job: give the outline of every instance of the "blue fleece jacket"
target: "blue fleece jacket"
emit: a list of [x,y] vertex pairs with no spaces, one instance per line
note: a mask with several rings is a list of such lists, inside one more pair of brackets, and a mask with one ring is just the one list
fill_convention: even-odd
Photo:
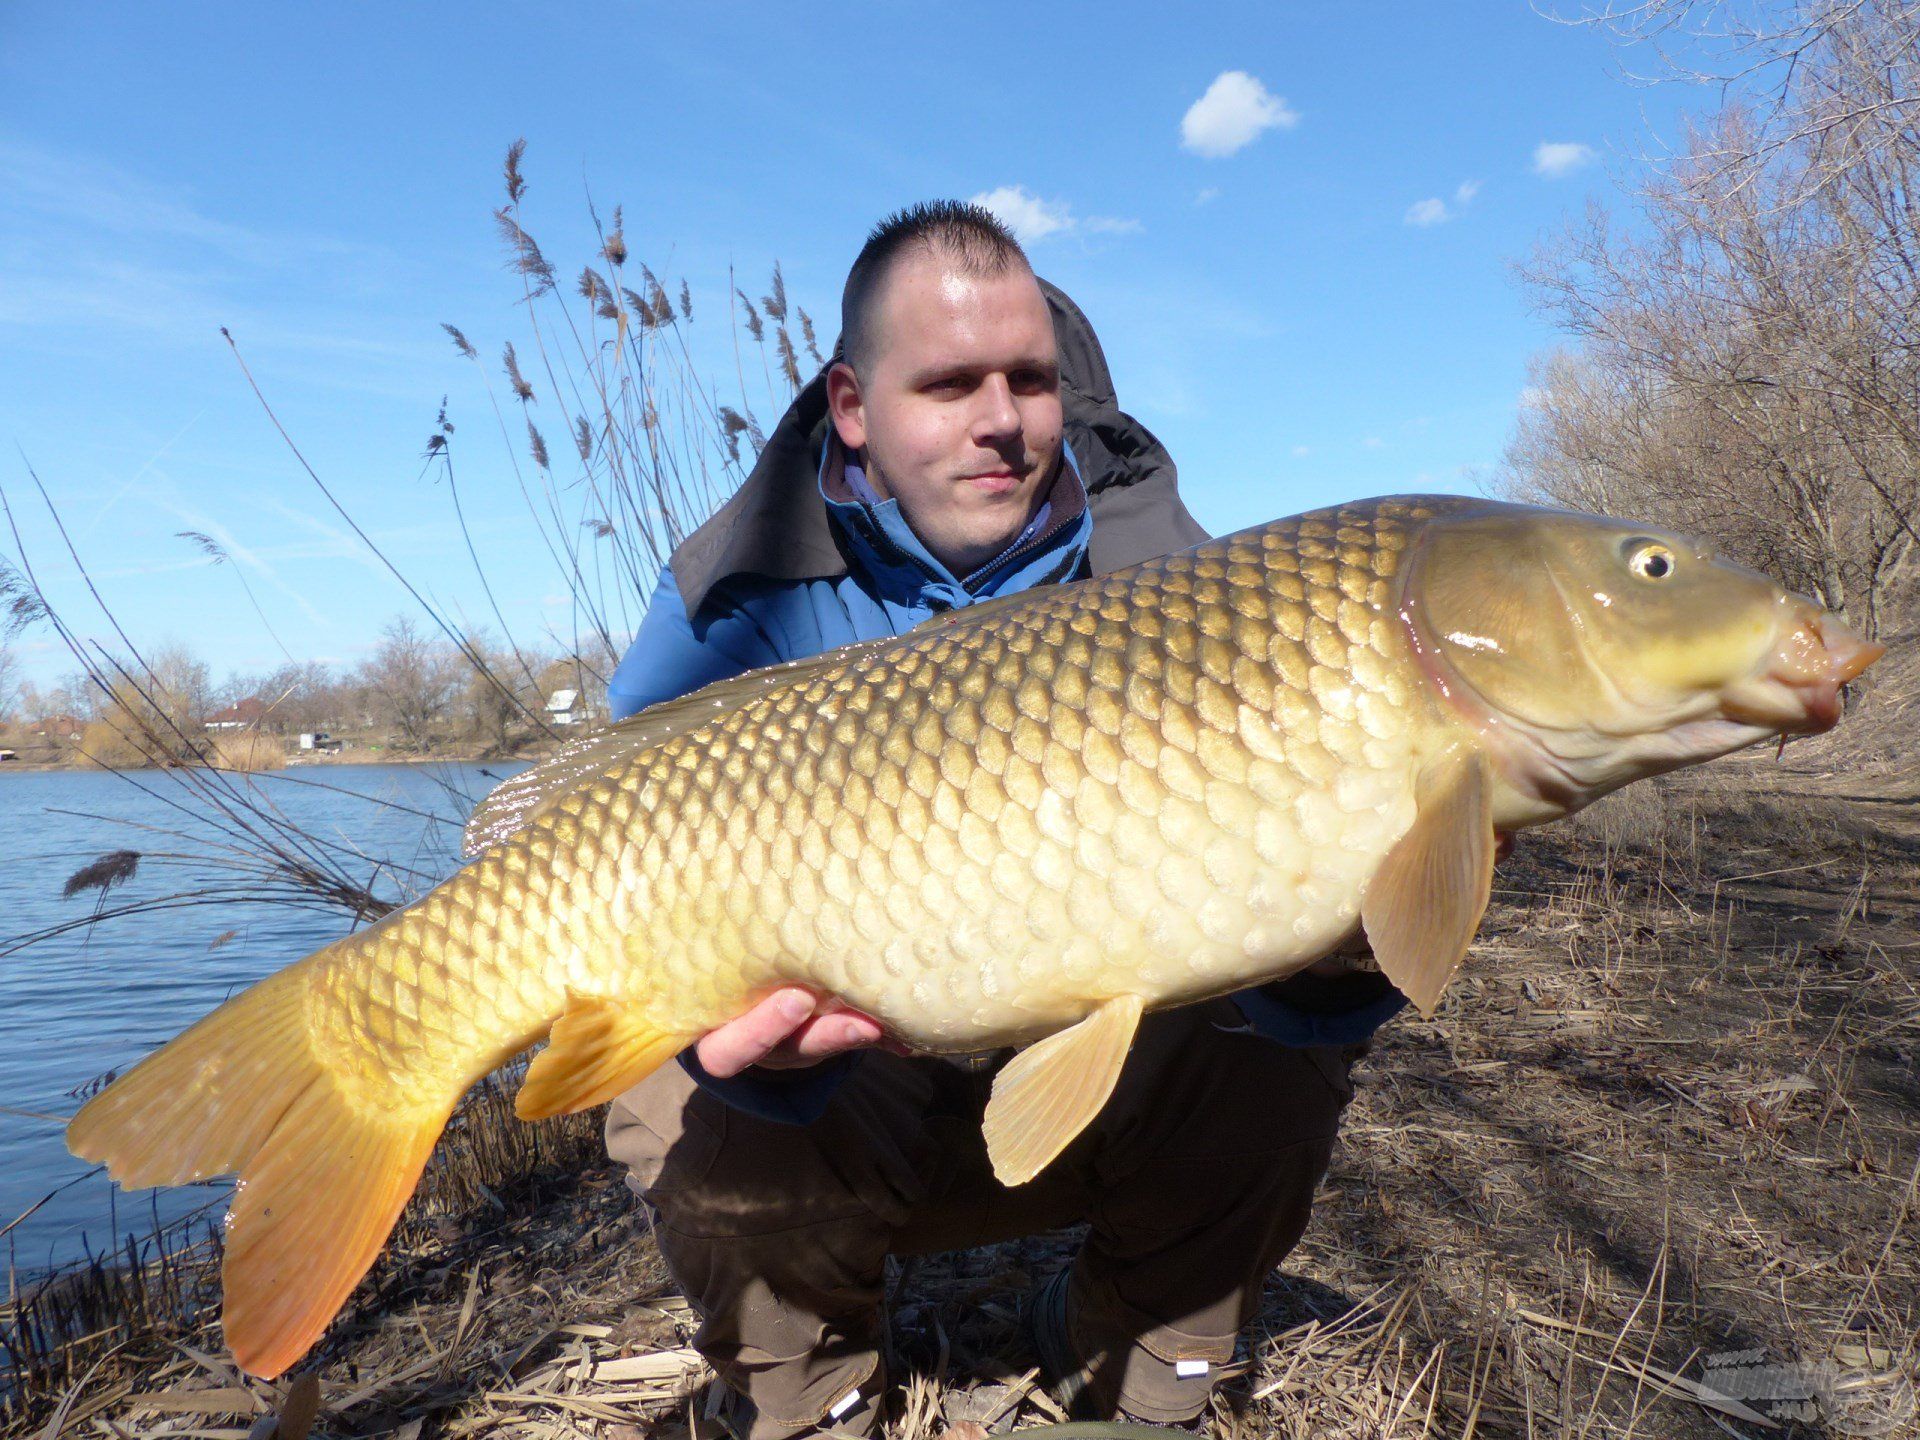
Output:
[[[1093,520],[1070,447],[1062,447],[1066,462],[1034,519],[999,556],[967,575],[956,575],[930,553],[906,523],[896,501],[880,499],[830,440],[818,477],[823,499],[849,565],[846,575],[789,582],[742,575],[720,580],[690,617],[671,571],[663,570],[641,626],[609,685],[609,708],[616,719],[750,669],[813,655],[839,645],[904,633],[936,613],[1049,583],[1084,578]],[[697,1081],[734,1107],[785,1123],[809,1123],[822,1113],[860,1051],[796,1071],[755,1071],[723,1081],[705,1074],[690,1048],[680,1060]],[[1261,990],[1234,997],[1251,1028],[1285,1045],[1348,1044],[1363,1040],[1407,1002],[1395,992],[1356,1009],[1327,1014],[1308,1013]]]

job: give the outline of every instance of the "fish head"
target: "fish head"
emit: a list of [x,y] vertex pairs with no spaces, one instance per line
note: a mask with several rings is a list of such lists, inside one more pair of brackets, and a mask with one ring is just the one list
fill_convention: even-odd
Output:
[[1764,739],[1829,730],[1840,718],[1842,689],[1884,653],[1884,647],[1859,638],[1838,615],[1684,534],[1602,517],[1517,506],[1490,506],[1432,520],[1423,529],[1406,570],[1401,609],[1423,667],[1449,701],[1455,717],[1478,727],[1509,777],[1570,809],[1635,779],[1730,752]]

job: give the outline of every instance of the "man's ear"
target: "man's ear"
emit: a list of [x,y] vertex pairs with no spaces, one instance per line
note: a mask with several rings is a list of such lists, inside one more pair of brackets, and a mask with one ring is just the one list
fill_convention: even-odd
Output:
[[829,413],[842,444],[849,451],[858,451],[867,443],[867,428],[859,379],[850,365],[839,360],[830,367],[827,378]]

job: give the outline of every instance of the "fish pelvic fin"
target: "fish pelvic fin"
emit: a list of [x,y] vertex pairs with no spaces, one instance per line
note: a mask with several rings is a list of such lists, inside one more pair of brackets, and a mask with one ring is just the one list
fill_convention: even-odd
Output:
[[83,1107],[67,1127],[68,1146],[80,1158],[104,1163],[113,1179],[128,1188],[182,1183],[228,1172],[240,1176],[228,1218],[223,1267],[224,1329],[229,1347],[242,1369],[267,1379],[279,1375],[311,1347],[368,1269],[412,1191],[453,1106],[451,1095],[425,1103],[396,1081],[391,1093],[366,1094],[365,1073],[349,1075],[328,1064],[312,1043],[305,1006],[311,969],[301,964],[273,976],[231,1000],[132,1069]]
[[1444,990],[1464,958],[1489,901],[1496,845],[1492,819],[1492,777],[1487,759],[1478,751],[1459,745],[1425,769],[1418,785],[1416,818],[1367,884],[1361,907],[1362,924],[1380,970],[1426,1017],[1432,1015]]
[[1031,1179],[1056,1158],[1102,1109],[1114,1088],[1135,1035],[1145,1004],[1139,996],[1123,995],[1103,1002],[1084,1020],[1025,1049],[998,1073],[985,1113],[983,1131],[994,1172],[1001,1184],[1014,1187]]
[[525,1121],[576,1112],[608,1101],[635,1085],[697,1038],[697,1034],[664,1031],[651,1023],[634,999],[569,993],[566,1008],[552,1026],[548,1046],[532,1060],[515,1101],[516,1114]]

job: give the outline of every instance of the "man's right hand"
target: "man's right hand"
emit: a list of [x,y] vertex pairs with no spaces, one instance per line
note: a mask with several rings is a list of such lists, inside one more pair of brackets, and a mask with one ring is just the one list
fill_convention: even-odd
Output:
[[753,1065],[781,1069],[805,1067],[849,1050],[877,1046],[905,1055],[908,1048],[888,1038],[880,1022],[833,999],[820,997],[804,987],[792,986],[772,992],[740,1016],[703,1036],[695,1045],[696,1058],[708,1075],[718,1079],[731,1078]]

